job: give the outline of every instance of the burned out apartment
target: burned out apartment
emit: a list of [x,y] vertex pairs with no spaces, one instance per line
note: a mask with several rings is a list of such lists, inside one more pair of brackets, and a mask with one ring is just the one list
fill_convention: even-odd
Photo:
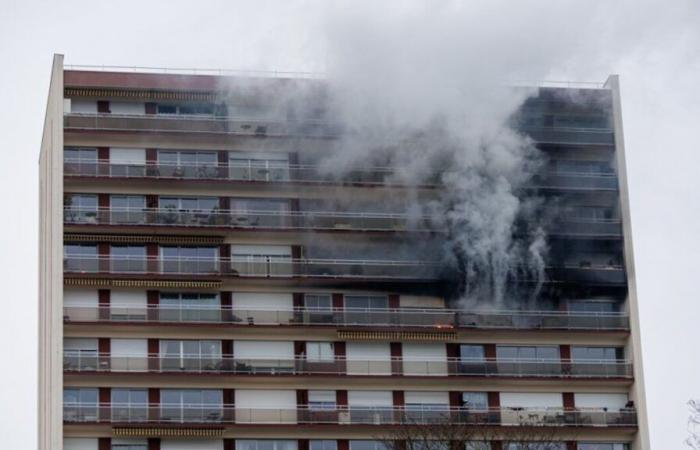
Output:
[[[323,80],[292,80],[278,76],[257,78],[254,89],[229,89],[225,103],[220,92],[236,74],[188,74],[146,69],[65,67],[59,54],[54,61],[41,153],[39,440],[43,450],[378,450],[489,449],[634,450],[649,449],[644,396],[618,82],[614,75],[601,85],[540,87],[522,106],[514,123],[547,158],[523,190],[542,199],[548,251],[541,277],[524,276],[510,281],[514,292],[528,293],[497,304],[463,302],[463,270],[439,253],[449,232],[429,218],[405,209],[405,194],[429,200],[443,189],[438,175],[433,182],[407,185],[386,166],[369,166],[334,172],[323,159],[343,130],[311,109],[304,114],[293,113],[277,105],[289,83],[323,84]],[[428,444],[400,430],[451,430],[454,438]]]

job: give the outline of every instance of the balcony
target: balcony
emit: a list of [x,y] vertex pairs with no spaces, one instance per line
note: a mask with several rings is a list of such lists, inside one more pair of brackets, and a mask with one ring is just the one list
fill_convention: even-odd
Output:
[[205,117],[185,114],[159,115],[151,114],[137,115],[102,113],[65,113],[64,118],[64,129],[68,131],[73,130],[144,132],[160,133],[229,134],[233,135],[315,137],[328,138],[337,136],[340,128],[329,123],[320,121],[263,120],[240,117]]
[[568,265],[564,264],[547,268],[547,273],[548,281],[558,283],[580,283],[596,285],[622,285],[626,284],[626,275],[624,267],[616,265]]
[[[163,162],[149,162],[145,164],[136,164],[112,163],[108,160],[80,159],[64,159],[64,173],[65,177],[129,179],[175,180],[222,182],[269,183],[332,184],[383,186],[402,185],[393,169],[382,167],[371,167],[344,171],[342,176],[330,174],[317,165],[290,164],[285,161],[257,161],[229,162],[221,164],[182,164],[175,165]],[[437,182],[422,184],[423,187],[436,187]]]
[[545,189],[568,190],[605,190],[616,191],[618,188],[618,181],[617,176],[613,173],[582,173],[568,172],[550,171],[539,176],[535,176],[531,183],[533,187]]
[[83,255],[69,255],[64,257],[64,274],[69,275],[105,275],[138,276],[150,275],[161,276],[256,278],[302,278],[347,279],[400,280],[418,282],[439,280],[442,266],[436,262],[423,262],[379,260],[302,259],[278,256],[255,255],[229,258],[181,257],[127,257]]
[[471,409],[460,407],[427,408],[363,407],[354,406],[313,409],[307,407],[290,409],[264,409],[238,408],[233,405],[161,404],[103,404],[63,403],[63,417],[65,423],[150,424],[186,424],[253,425],[314,424],[357,425],[446,424],[485,426],[491,425],[514,426],[589,427],[637,427],[637,415],[635,409],[608,410],[604,408],[582,408],[574,409],[552,408],[503,408]]
[[410,231],[415,232],[433,232],[429,217],[415,217],[405,214],[346,212],[307,212],[236,210],[183,210],[168,208],[109,208],[89,209],[67,206],[64,210],[64,223],[69,225],[122,226],[216,228],[262,230],[292,230],[337,231],[392,232]]
[[549,144],[566,144],[589,145],[599,145],[614,146],[614,131],[609,129],[589,128],[544,127],[522,127],[518,130],[528,136],[534,141],[538,143]]
[[438,329],[453,328],[531,330],[629,330],[629,317],[622,313],[592,313],[557,311],[469,311],[435,308],[379,309],[349,308],[318,309],[301,307],[284,310],[274,309],[249,309],[216,307],[212,308],[180,307],[171,307],[163,305],[153,305],[146,307],[112,305],[103,307],[79,306],[64,306],[64,321],[69,322],[162,323],[199,323],[277,326],[378,327],[405,328],[434,328]]
[[567,218],[563,218],[558,220],[552,225],[548,231],[554,235],[592,237],[605,237],[622,238],[622,224],[620,220],[608,220],[604,219],[590,220]]
[[510,377],[586,379],[632,378],[632,365],[626,361],[593,360],[570,361],[534,359],[463,359],[455,358],[424,360],[393,358],[386,360],[361,360],[340,358],[330,361],[310,361],[304,358],[284,359],[272,359],[268,358],[246,359],[231,357],[191,355],[163,356],[87,354],[83,352],[64,351],[64,372],[71,373],[176,373],[226,375],[279,375],[380,376],[455,377]]

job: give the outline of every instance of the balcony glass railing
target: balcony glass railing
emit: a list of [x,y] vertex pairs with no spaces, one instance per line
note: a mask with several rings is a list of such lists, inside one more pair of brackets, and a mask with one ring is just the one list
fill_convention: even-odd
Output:
[[[342,184],[375,185],[404,185],[398,178],[394,170],[386,167],[376,167],[358,168],[346,171],[341,174],[333,174],[316,165],[289,164],[283,161],[244,161],[238,162],[230,161],[224,164],[214,163],[182,163],[178,164],[163,162],[112,163],[108,160],[82,159],[65,158],[64,163],[64,176],[112,178],[139,178],[160,179],[233,181],[275,183]],[[437,181],[431,183],[421,184],[426,187],[438,185]]]
[[613,173],[585,173],[554,171],[549,171],[542,175],[535,176],[531,183],[535,187],[566,190],[570,189],[595,190],[617,190],[618,186],[618,181],[617,176]]
[[377,260],[303,259],[276,256],[256,255],[226,258],[184,257],[153,257],[143,256],[131,257],[80,255],[64,255],[64,273],[69,274],[96,274],[101,273],[127,275],[202,276],[241,277],[264,277],[268,278],[283,277],[303,278],[388,279],[419,281],[436,280],[440,279],[441,265],[435,262],[424,262]]
[[612,129],[589,128],[548,127],[539,127],[523,126],[518,129],[537,143],[565,144],[594,145],[605,145],[610,146],[614,145],[614,133]]
[[470,311],[436,308],[383,309],[379,308],[336,308],[330,309],[302,308],[280,309],[204,307],[174,307],[162,305],[139,306],[114,304],[109,306],[64,306],[64,320],[76,322],[137,322],[186,323],[217,323],[251,325],[387,327],[412,327],[446,329],[452,328],[511,329],[528,330],[532,329],[607,330],[629,330],[629,317],[623,313],[608,313],[553,311]]
[[606,285],[622,285],[626,283],[626,274],[623,266],[612,264],[560,264],[547,268],[547,279],[552,282],[571,283],[584,283]]
[[378,213],[328,212],[319,211],[307,212],[238,210],[185,210],[166,208],[85,208],[68,206],[63,208],[65,224],[114,225],[171,227],[221,227],[241,229],[310,230],[330,230],[337,231],[348,230],[371,231],[435,231],[428,217],[415,217],[405,214]]
[[622,224],[620,220],[610,219],[601,219],[591,220],[568,218],[563,217],[557,220],[549,227],[548,232],[552,234],[576,236],[599,236],[622,237]]
[[472,425],[534,426],[571,427],[637,427],[637,415],[635,409],[610,410],[606,408],[511,408],[505,407],[481,409],[456,408],[447,406],[418,408],[376,407],[351,406],[319,409],[303,408],[284,409],[243,408],[232,405],[192,404],[110,404],[63,403],[64,423],[121,423],[138,424],[142,423],[231,424],[323,424],[350,425],[385,425],[446,423]]
[[303,121],[268,119],[260,119],[247,117],[223,116],[201,116],[190,114],[130,114],[94,113],[65,113],[64,118],[64,129],[69,130],[96,130],[125,131],[136,132],[141,131],[175,133],[203,133],[266,136],[334,137],[338,135],[340,131],[338,126],[325,121],[307,120]]
[[445,358],[424,360],[396,358],[376,360],[364,360],[340,358],[327,361],[311,361],[304,358],[285,359],[263,358],[243,358],[203,355],[146,356],[142,355],[112,355],[108,354],[86,355],[82,352],[64,351],[64,371],[69,372],[110,372],[197,373],[251,375],[338,375],[371,376],[392,375],[440,377],[455,376],[490,377],[543,377],[576,378],[632,378],[631,363],[624,361],[596,360],[569,361],[538,359],[493,359],[489,358],[473,359]]
[[[65,158],[64,163],[64,175],[76,177],[173,179],[184,180],[236,181],[251,182],[280,183],[332,184],[400,186],[413,183],[403,182],[394,169],[386,167],[370,167],[347,170],[339,174],[330,172],[320,166],[292,164],[282,161],[247,161],[222,163],[179,163],[155,162],[113,163],[108,160],[82,159]],[[552,171],[533,177],[530,186],[552,189],[617,190],[617,176],[613,173],[584,173]],[[417,186],[424,187],[438,187],[441,183],[437,175],[434,180],[423,181]]]

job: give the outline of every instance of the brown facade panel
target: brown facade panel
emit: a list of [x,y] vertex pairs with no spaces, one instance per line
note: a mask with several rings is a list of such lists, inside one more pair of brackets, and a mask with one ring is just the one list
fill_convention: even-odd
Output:
[[403,371],[402,362],[401,360],[402,356],[402,342],[390,342],[390,355],[392,359],[391,364],[392,371],[392,375],[401,375]]
[[98,299],[99,315],[98,315],[101,320],[108,320],[110,317],[110,303],[111,291],[107,289],[98,289]]

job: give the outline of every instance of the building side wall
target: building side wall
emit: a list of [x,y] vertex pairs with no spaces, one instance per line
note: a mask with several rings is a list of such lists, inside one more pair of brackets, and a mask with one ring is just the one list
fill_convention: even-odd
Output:
[[634,363],[634,384],[630,393],[630,398],[634,400],[638,413],[639,430],[635,437],[634,450],[649,450],[650,448],[646,399],[644,383],[639,314],[632,234],[629,195],[626,167],[625,147],[623,130],[619,76],[611,74],[605,85],[611,89],[613,97],[613,120],[618,174],[619,180],[620,203],[624,238],[624,253],[628,284],[628,302],[630,321],[630,338],[629,346]]
[[54,55],[47,107],[40,154],[39,224],[39,371],[38,414],[39,431],[38,442],[39,450],[62,450],[62,338],[62,287],[63,267],[62,263],[63,217],[62,211],[63,181],[63,55]]

